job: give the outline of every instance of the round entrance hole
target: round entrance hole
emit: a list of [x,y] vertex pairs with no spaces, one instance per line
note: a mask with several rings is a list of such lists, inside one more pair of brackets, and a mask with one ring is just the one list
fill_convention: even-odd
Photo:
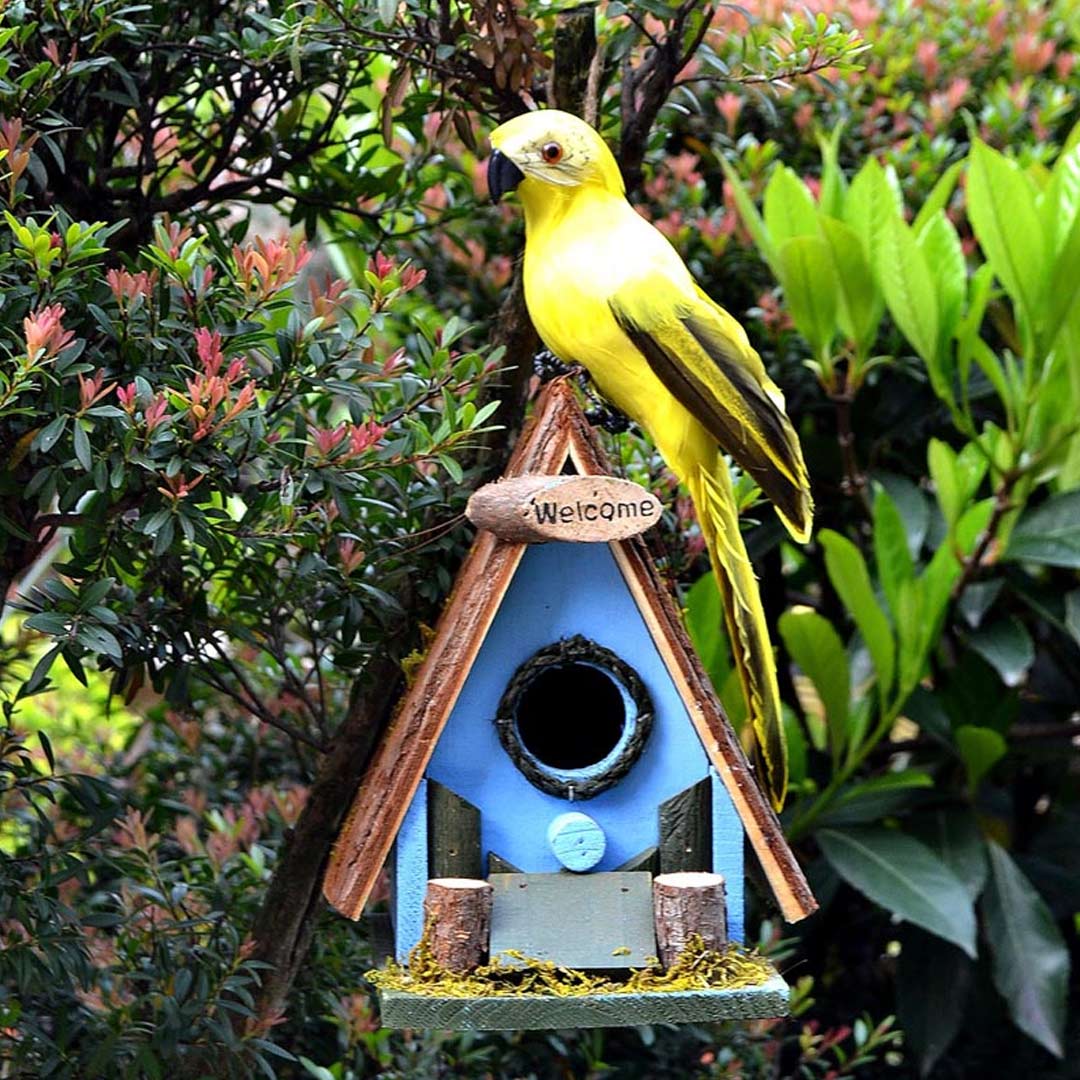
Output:
[[538,651],[514,673],[500,702],[496,723],[500,740],[514,763],[530,782],[541,790],[573,801],[591,798],[623,778],[641,754],[652,724],[653,704],[637,672],[611,651],[579,635],[555,643]]
[[595,666],[579,662],[569,662],[551,667],[539,674],[522,689],[517,701],[516,714],[518,733],[523,745],[541,764],[557,769],[582,769],[601,761],[611,753],[623,735],[626,713],[622,694],[610,675]]

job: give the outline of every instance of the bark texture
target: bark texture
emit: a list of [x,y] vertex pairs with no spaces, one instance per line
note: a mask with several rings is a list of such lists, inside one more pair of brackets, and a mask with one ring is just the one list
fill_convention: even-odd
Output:
[[718,949],[727,942],[725,885],[722,875],[702,872],[680,872],[660,875],[653,882],[654,913],[659,957],[664,968],[670,968],[683,950],[692,935],[700,935],[707,948]]
[[441,878],[428,881],[424,904],[424,919],[433,955],[437,962],[447,969],[458,972],[471,971],[484,961],[489,947],[493,891],[492,885],[484,880],[464,878]]

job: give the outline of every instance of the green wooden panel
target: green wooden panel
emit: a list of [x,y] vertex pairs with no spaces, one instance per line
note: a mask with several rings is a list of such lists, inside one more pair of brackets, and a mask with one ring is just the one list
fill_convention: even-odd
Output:
[[489,875],[499,873],[521,873],[520,868],[511,863],[494,852],[489,852],[488,857],[488,871]]
[[659,828],[660,836],[659,851],[660,873],[689,871],[712,871],[711,814],[711,780],[707,777],[662,803],[659,809]]
[[616,868],[617,871],[646,871],[654,876],[660,872],[660,865],[659,848],[655,845],[646,849]]
[[478,809],[445,786],[429,779],[427,783],[428,815],[428,870],[430,878],[459,877],[479,879],[483,877],[480,837],[480,814]]
[[449,1030],[506,1030],[553,1029],[695,1023],[732,1019],[739,1020],[787,1016],[789,1007],[789,987],[778,973],[764,984],[752,988],[561,997],[532,995],[462,998],[445,998],[394,991],[380,991],[381,1023],[390,1028],[428,1028]]
[[651,890],[651,874],[641,872],[612,872],[581,874],[494,874],[489,877],[494,888],[490,948],[492,958],[507,950],[521,951],[525,956],[579,969],[608,969],[644,966],[656,952]]

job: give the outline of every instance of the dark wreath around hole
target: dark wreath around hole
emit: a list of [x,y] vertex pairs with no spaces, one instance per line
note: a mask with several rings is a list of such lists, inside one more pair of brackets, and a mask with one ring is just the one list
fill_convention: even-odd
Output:
[[[495,721],[501,743],[516,766],[534,786],[550,794],[576,801],[592,798],[624,777],[642,752],[652,726],[654,710],[650,696],[636,671],[611,651],[578,634],[542,648],[517,669],[502,696]],[[617,756],[599,773],[570,778],[559,773],[588,768],[606,759],[620,742],[629,724],[631,733]],[[619,685],[625,688],[634,706],[634,715],[628,717]]]

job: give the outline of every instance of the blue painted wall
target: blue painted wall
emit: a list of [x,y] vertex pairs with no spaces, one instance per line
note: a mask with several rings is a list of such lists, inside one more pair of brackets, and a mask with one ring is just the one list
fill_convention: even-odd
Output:
[[[528,547],[432,757],[427,774],[481,809],[483,855],[493,851],[525,872],[557,872],[562,867],[547,845],[546,832],[551,819],[570,809],[579,809],[599,822],[608,840],[605,854],[595,871],[611,870],[658,842],[657,809],[660,803],[710,774],[710,765],[683,704],[607,544],[553,543]],[[514,766],[499,741],[493,719],[507,683],[518,667],[541,647],[579,633],[614,652],[637,670],[653,699],[655,722],[644,752],[625,778],[594,798],[573,804],[537,790]],[[426,865],[426,830],[420,827],[421,807],[413,805],[397,840],[396,938],[399,956],[404,956],[419,937],[418,901],[410,896],[419,866]],[[742,939],[742,826],[722,785],[713,783],[714,870],[728,879],[729,936]]]

